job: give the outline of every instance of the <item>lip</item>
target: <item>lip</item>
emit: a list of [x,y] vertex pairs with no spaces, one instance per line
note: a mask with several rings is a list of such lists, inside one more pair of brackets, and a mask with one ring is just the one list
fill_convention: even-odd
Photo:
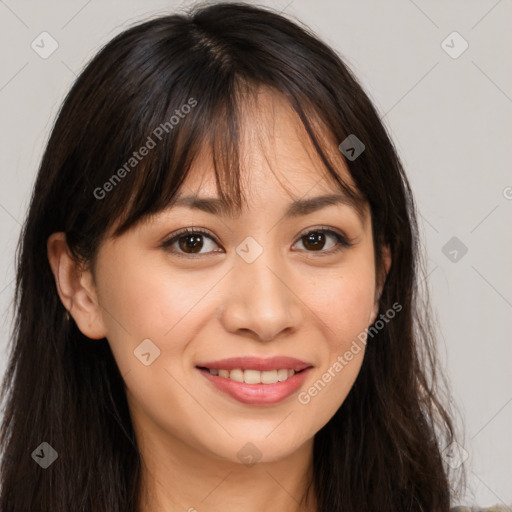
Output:
[[[273,384],[251,384],[241,383],[231,379],[213,375],[207,370],[203,368],[196,368],[214,387],[240,402],[249,405],[270,405],[278,403],[292,395],[304,382],[312,367],[308,367],[284,381]],[[265,364],[268,364],[268,360],[264,360]],[[222,366],[218,368],[229,369]],[[285,369],[286,365],[280,367]],[[246,368],[249,369],[257,369],[255,368]]]
[[311,364],[295,358],[284,356],[278,356],[267,358],[261,358],[250,356],[241,356],[214,361],[197,363],[196,367],[200,367],[212,369],[225,369],[227,370],[240,369],[244,370],[249,369],[263,371],[283,369],[292,369],[298,372],[312,366]]

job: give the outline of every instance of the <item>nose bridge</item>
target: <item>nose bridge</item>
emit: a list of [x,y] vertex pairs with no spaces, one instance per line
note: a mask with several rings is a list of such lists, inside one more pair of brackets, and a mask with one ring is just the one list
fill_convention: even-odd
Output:
[[230,275],[230,293],[226,295],[226,301],[223,305],[221,318],[225,328],[232,332],[243,330],[253,331],[261,340],[268,341],[274,339],[281,332],[288,329],[295,330],[301,321],[301,313],[300,302],[287,283],[289,274],[286,269],[274,251],[256,245],[254,240],[246,240],[237,247],[237,253],[232,271]]

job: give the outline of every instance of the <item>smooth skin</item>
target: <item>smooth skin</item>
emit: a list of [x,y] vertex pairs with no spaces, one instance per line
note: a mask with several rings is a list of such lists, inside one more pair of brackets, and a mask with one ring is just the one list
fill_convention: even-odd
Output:
[[[339,188],[325,177],[323,166],[297,116],[280,96],[262,90],[257,103],[247,107],[242,145],[244,181],[248,202],[240,216],[220,215],[175,206],[134,227],[115,241],[109,238],[100,246],[95,269],[80,268],[71,257],[63,233],[53,233],[48,240],[48,256],[62,302],[82,332],[92,340],[107,338],[125,382],[128,402],[143,462],[143,495],[140,512],[208,511],[283,512],[318,510],[314,491],[303,509],[298,504],[312,475],[313,436],[327,423],[346,398],[358,374],[364,355],[364,347],[307,405],[299,402],[297,394],[310,388],[376,318],[381,283],[376,278],[370,211],[367,204],[363,221],[351,206],[342,204],[328,206],[306,215],[285,219],[284,212],[293,200],[340,192]],[[243,404],[217,390],[195,367],[198,362],[237,356],[271,357],[277,355],[296,357],[314,366],[299,392],[276,404],[259,406]],[[218,197],[210,154],[206,149],[199,154],[180,194]],[[164,249],[160,244],[184,227],[206,229],[212,236],[202,236],[202,248],[187,250],[186,239]],[[305,240],[305,234],[326,226],[354,241],[352,247],[342,247],[333,235],[326,233],[324,243]],[[133,354],[138,345],[149,337],[161,354],[147,367]],[[235,250],[249,236],[263,248],[262,254],[249,264]],[[237,453],[250,441],[262,456],[255,465],[243,465]],[[334,140],[327,149],[348,182],[354,184]],[[386,273],[391,265],[388,247],[384,251]]]

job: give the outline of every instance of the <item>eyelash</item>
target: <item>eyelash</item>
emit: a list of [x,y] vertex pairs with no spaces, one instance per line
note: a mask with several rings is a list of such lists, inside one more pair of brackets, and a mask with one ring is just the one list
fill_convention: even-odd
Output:
[[[210,253],[196,254],[189,254],[169,248],[182,237],[187,235],[203,235],[213,240],[218,245],[219,245],[211,233],[201,228],[195,228],[191,227],[180,230],[174,234],[168,239],[162,243],[160,247],[180,257],[192,259],[209,254],[211,254],[220,251],[211,251]],[[321,226],[317,228],[309,229],[300,235],[297,241],[299,241],[304,237],[312,233],[322,233],[334,236],[334,237],[338,243],[335,247],[325,251],[307,251],[305,252],[316,253],[316,255],[321,257],[331,255],[344,249],[352,247],[354,244],[351,242],[344,236],[325,226]]]

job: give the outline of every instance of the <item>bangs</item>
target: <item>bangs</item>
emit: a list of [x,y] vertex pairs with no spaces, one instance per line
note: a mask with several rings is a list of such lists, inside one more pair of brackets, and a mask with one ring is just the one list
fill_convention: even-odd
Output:
[[[136,168],[116,186],[111,198],[117,206],[116,213],[107,229],[116,223],[111,237],[118,237],[136,225],[149,220],[153,216],[172,206],[199,154],[206,151],[210,154],[218,194],[220,199],[233,214],[239,214],[247,201],[243,188],[244,171],[240,153],[242,139],[243,123],[251,122],[249,105],[256,105],[261,85],[233,79],[218,83],[216,88],[205,87],[201,94],[192,92],[169,102],[169,107],[151,132],[143,131],[133,145],[147,154],[140,162],[132,155],[120,169],[133,164]],[[306,97],[289,97],[271,85],[264,88],[291,106],[302,124],[325,170],[324,177],[333,183],[354,201],[356,208],[362,214],[365,200],[357,189],[347,183],[342,177],[340,165],[344,160],[338,149],[335,136],[325,124],[320,121],[320,115],[310,103],[306,111],[300,105],[306,105]],[[333,151],[340,153],[333,157]]]

